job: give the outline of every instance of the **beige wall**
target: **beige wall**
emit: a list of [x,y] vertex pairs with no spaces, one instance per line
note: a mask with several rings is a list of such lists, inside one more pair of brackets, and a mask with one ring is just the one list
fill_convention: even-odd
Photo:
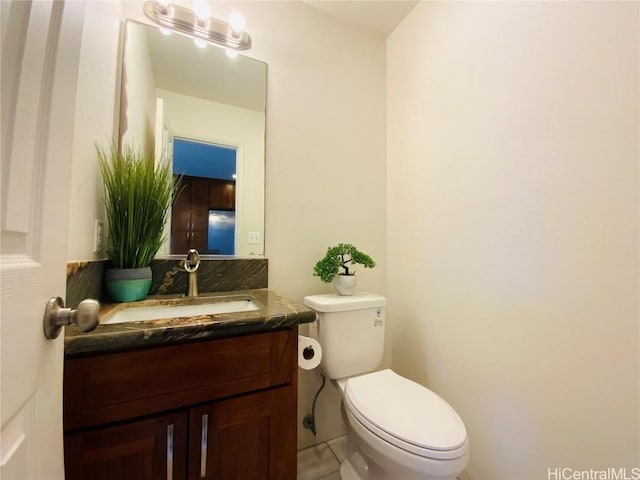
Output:
[[427,2],[419,4],[387,41],[388,148],[388,317],[393,325],[393,366],[397,371],[433,388],[451,403],[466,423],[471,443],[470,477],[476,479],[548,479],[549,468],[564,467],[579,469],[639,466],[639,239],[638,2]]
[[[354,243],[378,262],[378,268],[360,272],[360,289],[386,294],[385,95],[385,40],[342,24],[300,2],[257,2],[210,2],[213,15],[223,18],[237,8],[245,17],[254,45],[247,55],[268,63],[266,158],[266,202],[265,251],[269,261],[269,284],[272,289],[301,303],[306,294],[330,292],[331,288],[312,276],[313,264],[323,256],[328,246],[342,242]],[[142,2],[126,1],[113,8],[101,4],[110,2],[91,2],[102,14],[88,20],[83,43],[85,73],[78,98],[79,110],[96,118],[88,125],[80,125],[76,136],[78,154],[74,161],[74,187],[77,191],[71,207],[71,217],[69,259],[93,259],[93,218],[102,215],[96,182],[94,142],[113,134],[118,32],[119,9],[125,17],[147,22],[142,12]],[[339,413],[339,397],[331,385],[320,396],[317,407],[318,437],[314,438],[307,430],[299,429],[299,445],[304,446],[340,435],[345,431]],[[310,411],[312,398],[321,381],[317,372],[300,372],[299,422]]]
[[94,251],[94,220],[105,218],[102,196],[102,187],[98,181],[95,141],[107,146],[117,132],[117,93],[120,83],[119,53],[121,6],[118,2],[88,2],[86,4],[76,102],[76,107],[70,200],[69,233],[67,260],[87,260],[96,258]]
[[[386,206],[385,183],[386,168],[385,107],[385,39],[357,31],[299,2],[231,3],[245,15],[254,44],[250,54],[268,63],[266,163],[266,254],[269,259],[269,287],[299,302],[308,294],[331,292],[331,288],[312,275],[313,266],[326,252],[327,247],[342,242],[354,243],[378,262],[378,268],[359,272],[360,289],[386,294]],[[317,407],[318,437],[314,438],[307,430],[299,429],[299,446],[306,446],[344,433],[339,411],[339,397],[331,384],[320,395]],[[310,412],[312,398],[321,381],[317,372],[300,371],[299,426],[303,415]],[[216,1],[211,8],[221,8]]]

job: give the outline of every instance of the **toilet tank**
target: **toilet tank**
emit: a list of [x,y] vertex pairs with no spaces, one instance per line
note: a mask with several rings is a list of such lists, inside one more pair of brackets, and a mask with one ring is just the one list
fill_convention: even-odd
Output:
[[320,367],[330,379],[337,379],[369,372],[378,369],[382,360],[384,348],[386,298],[379,295],[364,293],[357,293],[352,296],[343,296],[332,294],[306,296],[303,303],[318,313],[318,321],[310,326],[310,334],[319,341],[322,348],[322,358]]

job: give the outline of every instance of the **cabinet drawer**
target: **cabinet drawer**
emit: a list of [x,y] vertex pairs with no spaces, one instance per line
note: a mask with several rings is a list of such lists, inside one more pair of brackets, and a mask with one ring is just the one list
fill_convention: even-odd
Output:
[[295,328],[267,333],[169,346],[66,360],[64,370],[64,429],[70,430],[132,418],[284,384],[293,382],[296,369],[297,335]]

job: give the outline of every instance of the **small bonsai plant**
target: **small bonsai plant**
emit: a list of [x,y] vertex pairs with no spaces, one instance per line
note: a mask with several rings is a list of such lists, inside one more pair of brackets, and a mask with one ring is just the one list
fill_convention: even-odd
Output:
[[356,273],[349,269],[354,265],[358,264],[362,265],[366,268],[372,268],[376,265],[373,259],[368,255],[358,250],[354,245],[341,243],[336,246],[328,248],[326,255],[320,260],[316,264],[314,268],[314,276],[318,276],[324,283],[330,283],[336,275],[351,276]]

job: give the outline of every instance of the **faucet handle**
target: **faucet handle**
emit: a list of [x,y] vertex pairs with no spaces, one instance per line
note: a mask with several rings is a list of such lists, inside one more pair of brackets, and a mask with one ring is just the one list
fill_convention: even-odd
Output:
[[200,255],[196,249],[190,249],[187,254],[186,258],[184,261],[184,268],[188,273],[195,272],[199,268],[200,262]]

